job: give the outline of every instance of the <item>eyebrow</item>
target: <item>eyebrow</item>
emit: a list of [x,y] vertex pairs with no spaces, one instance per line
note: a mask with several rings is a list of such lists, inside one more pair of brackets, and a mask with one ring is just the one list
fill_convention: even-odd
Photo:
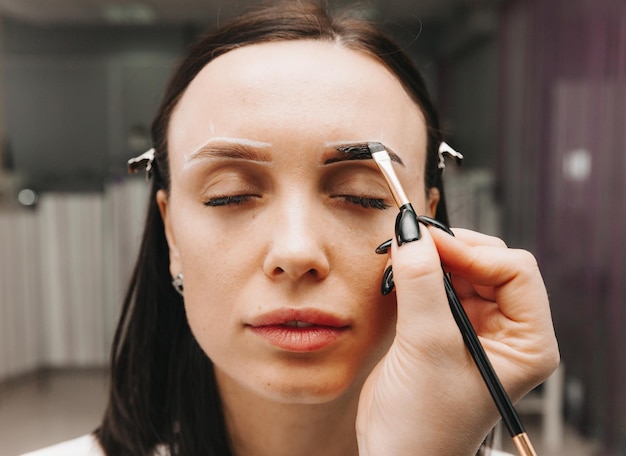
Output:
[[[262,149],[272,146],[270,143],[231,138],[213,138],[192,153],[185,155],[185,162],[188,163],[199,158],[206,158],[229,159],[260,162],[272,162],[270,154],[265,153]],[[333,145],[334,151],[326,157],[323,163],[325,165],[346,161],[359,160],[372,160],[372,156],[367,143],[355,143],[337,144]],[[405,166],[401,158],[389,148],[383,145],[392,160],[403,166]]]
[[[343,144],[335,145],[335,152],[324,160],[324,165],[340,162],[354,160],[371,160],[372,156],[367,143],[356,143],[354,144]],[[390,157],[392,161],[396,162],[403,166],[404,164],[400,157],[388,147],[383,145]]]
[[209,141],[193,152],[185,156],[185,162],[187,163],[198,158],[209,158],[242,160],[246,161],[267,162],[271,162],[271,156],[263,151],[262,149],[272,146],[268,143],[245,140],[237,140],[230,138],[216,138]]

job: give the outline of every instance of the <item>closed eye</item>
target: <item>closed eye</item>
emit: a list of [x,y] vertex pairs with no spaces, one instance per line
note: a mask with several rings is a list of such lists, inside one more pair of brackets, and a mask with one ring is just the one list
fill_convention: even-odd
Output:
[[214,197],[204,202],[205,206],[213,207],[220,206],[229,206],[240,205],[251,202],[255,198],[259,198],[259,196],[250,194],[244,194],[240,195],[229,195]]
[[350,195],[339,195],[335,197],[342,198],[348,202],[362,207],[368,209],[377,209],[382,210],[386,209],[390,207],[385,201],[384,199],[376,198],[365,197]]
[[[210,198],[203,204],[208,207],[231,206],[240,205],[248,203],[260,196],[244,194],[245,195],[228,195]],[[363,197],[351,195],[339,195],[334,198],[341,198],[348,202],[366,209],[373,209],[384,210],[390,207],[390,205],[386,203],[384,199],[377,198]]]

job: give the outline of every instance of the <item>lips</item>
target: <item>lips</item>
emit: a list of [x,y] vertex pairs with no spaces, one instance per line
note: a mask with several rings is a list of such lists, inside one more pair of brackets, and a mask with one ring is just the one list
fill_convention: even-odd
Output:
[[315,326],[314,324],[300,321],[294,320],[296,321],[291,321],[284,324],[285,326],[298,328],[302,328]]
[[308,352],[320,350],[338,341],[345,333],[349,326],[347,321],[336,316],[321,311],[310,309],[283,309],[253,318],[247,326],[253,333],[267,341],[273,346],[282,350],[294,352]]

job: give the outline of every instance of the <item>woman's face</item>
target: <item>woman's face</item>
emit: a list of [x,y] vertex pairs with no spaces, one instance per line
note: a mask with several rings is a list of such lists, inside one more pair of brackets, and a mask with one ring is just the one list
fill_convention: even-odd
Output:
[[373,253],[377,245],[392,236],[397,211],[384,180],[372,160],[353,158],[338,147],[378,140],[399,156],[403,164],[394,165],[417,212],[430,213],[436,201],[427,201],[424,189],[426,131],[422,114],[394,76],[374,58],[333,43],[317,41],[292,41],[247,46],[225,53],[206,66],[191,83],[173,113],[168,134],[171,186],[169,196],[162,190],[158,196],[170,250],[170,269],[173,276],[183,272],[185,310],[194,336],[214,364],[221,387],[228,381],[266,397],[280,401],[313,403],[331,400],[358,387],[388,348],[394,336],[395,296],[382,297],[379,287],[388,257]]

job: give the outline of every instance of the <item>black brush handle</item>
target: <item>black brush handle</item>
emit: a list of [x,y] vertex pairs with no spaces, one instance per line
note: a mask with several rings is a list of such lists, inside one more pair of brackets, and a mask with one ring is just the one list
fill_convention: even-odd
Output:
[[444,284],[449,304],[453,315],[468,349],[483,378],[486,385],[492,397],[509,432],[512,438],[525,432],[524,428],[518,415],[492,366],[468,317],[458,298],[448,275],[444,273]]

